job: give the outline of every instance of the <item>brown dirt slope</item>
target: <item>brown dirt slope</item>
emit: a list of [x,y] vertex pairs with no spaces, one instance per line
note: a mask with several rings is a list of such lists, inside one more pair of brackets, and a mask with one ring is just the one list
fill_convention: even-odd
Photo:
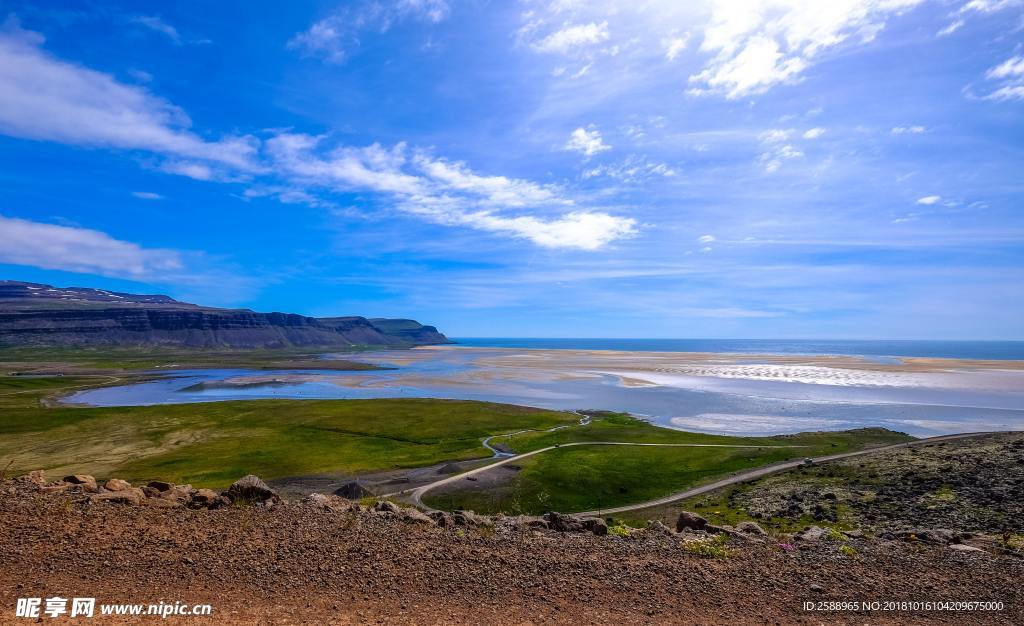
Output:
[[[860,538],[783,546],[786,538],[731,539],[723,558],[710,558],[685,547],[692,538],[648,529],[623,537],[534,530],[508,519],[491,526],[449,527],[414,522],[392,513],[333,511],[308,503],[286,503],[268,507],[228,507],[215,510],[166,509],[88,502],[76,493],[43,493],[21,479],[0,484],[0,623],[29,623],[13,616],[17,597],[96,597],[99,602],[179,601],[214,605],[214,618],[168,619],[172,623],[237,624],[538,624],[547,623],[646,624],[808,624],[833,623],[1024,624],[1024,559],[996,551],[963,551],[944,546]],[[1000,600],[1002,612],[809,612],[802,609],[803,601]]]

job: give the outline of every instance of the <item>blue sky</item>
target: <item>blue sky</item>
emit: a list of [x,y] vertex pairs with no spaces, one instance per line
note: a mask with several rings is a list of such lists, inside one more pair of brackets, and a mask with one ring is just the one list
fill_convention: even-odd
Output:
[[0,274],[3,278],[158,293],[206,304],[324,315],[411,316],[457,336],[965,338],[1024,339],[1024,2],[1017,0],[710,0],[687,2],[381,0],[342,2],[0,3]]

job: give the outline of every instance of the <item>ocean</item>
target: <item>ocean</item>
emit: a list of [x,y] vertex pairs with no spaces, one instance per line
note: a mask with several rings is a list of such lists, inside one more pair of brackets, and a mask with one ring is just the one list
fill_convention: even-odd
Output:
[[520,349],[556,349],[725,353],[754,354],[841,355],[887,358],[909,357],[997,360],[1024,360],[1024,341],[957,341],[935,340],[823,340],[801,339],[621,339],[599,338],[455,338],[456,345],[472,347],[511,348]]

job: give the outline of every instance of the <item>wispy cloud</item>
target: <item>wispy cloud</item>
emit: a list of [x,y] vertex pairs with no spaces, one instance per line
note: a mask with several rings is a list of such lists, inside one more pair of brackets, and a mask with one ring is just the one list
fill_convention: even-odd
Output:
[[200,160],[211,164],[252,171],[256,166],[257,140],[250,136],[234,136],[212,141],[203,138],[188,129],[191,122],[183,110],[137,86],[121,83],[110,75],[60,60],[42,50],[43,37],[37,33],[21,29],[14,19],[8,19],[0,30],[0,91],[5,95],[0,101],[0,133],[20,138],[55,141],[60,143],[144,150],[165,155]]
[[913,134],[924,134],[927,130],[925,126],[915,125],[913,126],[901,126],[893,127],[890,132],[894,135]]
[[176,28],[166,22],[161,18],[157,16],[138,16],[131,19],[132,22],[139,24],[153,31],[164,35],[176,44],[180,45],[182,42],[181,37]]
[[[421,151],[410,154],[404,143],[387,148],[376,144],[360,148],[344,146],[324,151],[319,147],[324,138],[297,134],[281,134],[267,141],[268,151],[277,167],[301,186],[326,188],[338,191],[372,191],[383,195],[399,211],[439,224],[461,226],[525,239],[544,247],[596,250],[612,242],[635,234],[637,224],[633,218],[614,216],[602,211],[575,208],[575,202],[559,187],[499,176],[488,176],[475,173],[464,163],[445,160]],[[568,207],[574,208],[559,215],[551,216],[551,210],[563,210]]]
[[917,204],[926,205],[933,205],[937,203],[941,200],[941,196],[937,195],[930,195],[919,198],[916,202]]
[[984,77],[988,80],[997,82],[1000,86],[982,97],[989,100],[1024,100],[1024,56],[1016,55],[989,70]]
[[159,200],[165,198],[162,195],[154,192],[135,191],[130,194],[138,199],[151,200]]
[[565,25],[561,28],[532,43],[532,47],[540,52],[565,54],[578,49],[587,47],[607,41],[609,37],[608,23],[606,22],[569,25]]
[[100,231],[37,222],[0,215],[0,230],[5,234],[0,240],[0,262],[48,269],[90,273],[139,279],[153,277],[163,272],[183,270],[184,265],[181,253],[173,250],[143,248],[137,244],[116,239]]
[[359,33],[370,32],[386,33],[394,23],[410,18],[433,23],[444,21],[451,12],[447,0],[399,0],[387,3],[364,1],[347,4],[334,13],[314,23],[306,30],[297,34],[288,42],[287,47],[307,57],[317,57],[328,63],[337,64],[342,62],[360,46]]

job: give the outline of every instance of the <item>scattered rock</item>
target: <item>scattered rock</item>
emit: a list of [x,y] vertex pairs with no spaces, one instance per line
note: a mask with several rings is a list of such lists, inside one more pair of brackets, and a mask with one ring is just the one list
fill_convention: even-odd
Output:
[[117,478],[108,480],[104,485],[104,488],[112,492],[124,491],[132,488],[132,484],[127,481]]
[[42,486],[46,485],[46,478],[44,470],[33,470],[28,473],[25,477],[26,481],[37,486]]
[[232,502],[253,503],[279,502],[280,499],[276,492],[272,489],[263,481],[255,475],[247,475],[231,485],[225,493]]
[[690,512],[684,511],[679,514],[676,524],[676,532],[682,532],[685,530],[703,530],[708,526],[708,521],[701,516]]
[[98,491],[97,484],[95,478],[89,475],[73,475],[62,478],[65,483],[76,485],[80,485],[85,492],[94,493]]
[[442,511],[432,511],[427,514],[439,527],[451,527],[454,523],[450,514]]
[[159,481],[150,481],[147,486],[156,490],[160,492],[164,492],[168,491],[172,488],[172,484],[167,482]]

